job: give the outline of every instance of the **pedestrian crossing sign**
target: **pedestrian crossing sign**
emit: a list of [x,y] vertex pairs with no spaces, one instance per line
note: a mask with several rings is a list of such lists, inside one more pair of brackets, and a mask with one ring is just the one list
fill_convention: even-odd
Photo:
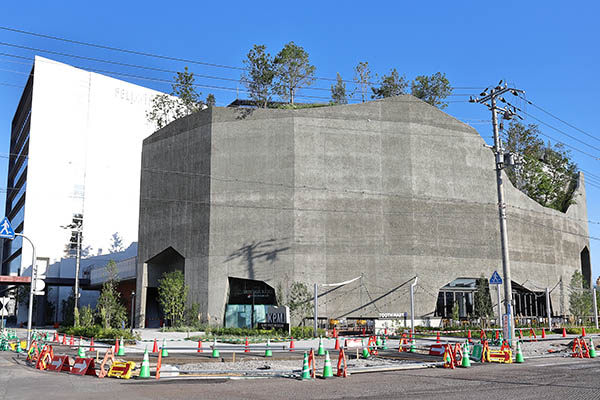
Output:
[[502,279],[499,275],[497,271],[494,271],[489,281],[490,284],[498,284],[498,285],[502,284]]
[[4,218],[0,224],[0,238],[9,239],[14,239],[15,235],[14,231],[7,217],[4,217]]

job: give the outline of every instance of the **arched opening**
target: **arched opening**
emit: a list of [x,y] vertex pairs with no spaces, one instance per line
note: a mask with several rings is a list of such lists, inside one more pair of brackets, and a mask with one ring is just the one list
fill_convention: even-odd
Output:
[[591,278],[591,270],[590,253],[587,246],[581,251],[580,255],[581,267],[581,272],[585,281],[583,283],[585,288],[590,288]]
[[230,327],[245,328],[256,327],[258,323],[265,322],[266,312],[269,307],[276,305],[276,299],[275,290],[269,285],[262,281],[229,277],[229,290],[228,301],[226,306],[225,327]]

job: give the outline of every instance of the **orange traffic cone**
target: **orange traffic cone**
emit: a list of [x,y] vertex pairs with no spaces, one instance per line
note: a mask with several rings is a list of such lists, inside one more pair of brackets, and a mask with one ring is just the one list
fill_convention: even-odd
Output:
[[562,337],[567,337],[566,328],[564,327],[563,326]]
[[338,350],[340,349],[339,338],[336,337],[336,340],[334,350]]
[[250,352],[248,339],[246,336],[245,343],[245,347],[244,351],[245,353],[249,353]]
[[439,343],[437,344],[441,343],[440,340],[440,333],[438,330],[437,334],[436,343]]
[[584,325],[582,328],[582,335],[580,336],[585,337],[586,335],[586,333]]
[[542,330],[542,333],[541,338],[544,339],[546,338],[545,329],[544,327]]
[[495,340],[498,340],[499,338],[499,330],[496,330],[495,333]]
[[95,351],[94,344],[94,338],[92,337],[90,342],[90,346],[89,351],[91,352]]
[[69,342],[70,347],[71,346],[74,346],[74,338],[72,334]]
[[152,353],[158,353],[159,351],[157,343],[157,339],[155,337],[152,351]]
[[62,345],[66,345],[67,344],[66,335],[67,334],[63,334]]
[[295,348],[295,344],[292,336],[291,338],[289,347],[289,351],[293,352]]
[[114,350],[114,354],[117,354],[119,350],[119,340],[120,339],[116,338]]
[[467,338],[469,343],[472,343],[472,337],[471,330],[468,330],[468,336]]
[[202,346],[202,342],[200,338],[198,341],[198,346],[197,351],[198,353],[202,353],[203,351]]
[[332,336],[334,337],[332,338],[337,338],[338,334],[337,333],[336,327],[334,325]]

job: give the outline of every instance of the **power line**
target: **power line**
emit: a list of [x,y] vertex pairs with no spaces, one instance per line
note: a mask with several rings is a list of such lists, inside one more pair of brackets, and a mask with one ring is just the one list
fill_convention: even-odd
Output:
[[593,139],[597,141],[600,141],[598,137],[594,136],[562,119],[548,111],[535,104],[529,100],[524,97],[520,96],[518,97],[520,97],[526,102],[539,110],[552,117],[566,125]]
[[[115,47],[88,42],[81,41],[55,36],[17,29],[4,26],[0,26],[0,29],[17,33],[65,42],[71,43],[84,46],[92,47],[119,52],[174,61],[194,64],[240,71],[247,71],[247,68],[222,64],[213,63],[176,57],[157,54],[122,48]],[[462,89],[477,90],[482,88],[484,86],[478,86],[476,87],[453,87],[453,89]],[[337,78],[315,77],[315,79],[328,81],[337,82]],[[342,80],[346,83],[356,83],[356,82],[349,80]],[[371,85],[377,82],[366,82]]]

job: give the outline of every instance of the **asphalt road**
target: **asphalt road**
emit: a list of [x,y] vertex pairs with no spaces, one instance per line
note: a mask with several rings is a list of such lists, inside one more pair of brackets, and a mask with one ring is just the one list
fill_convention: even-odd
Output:
[[14,353],[0,351],[0,399],[79,399],[108,399],[112,400],[131,399],[233,399],[241,398],[262,399],[316,399],[351,398],[396,399],[400,398],[423,399],[565,399],[600,399],[600,359],[548,358],[528,360],[523,364],[485,364],[466,369],[447,370],[439,368],[353,375],[345,379],[339,378],[303,382],[284,378],[232,380],[218,379],[184,379],[180,378],[142,381],[123,381],[109,378],[101,379],[35,370],[13,361]]

